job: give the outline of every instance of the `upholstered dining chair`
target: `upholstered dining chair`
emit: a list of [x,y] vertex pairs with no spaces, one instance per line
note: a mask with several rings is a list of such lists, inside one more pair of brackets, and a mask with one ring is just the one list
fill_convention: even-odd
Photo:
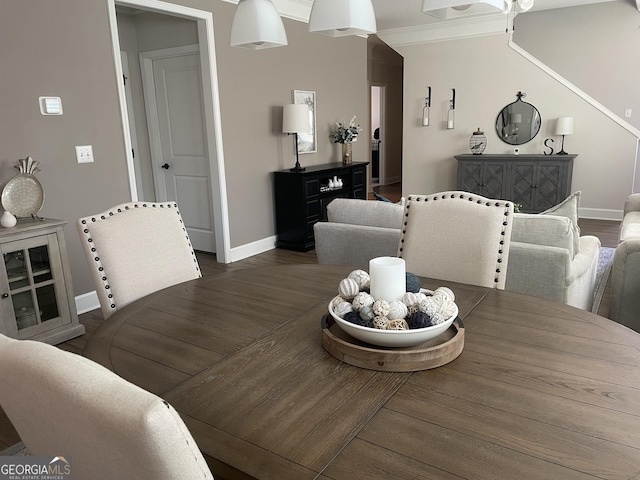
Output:
[[449,191],[428,195],[410,195],[406,202],[398,254],[406,263],[406,270],[417,275],[444,280],[494,288],[504,289],[508,262],[513,213],[513,202],[490,199],[470,193],[458,191]]
[[176,202],[153,203],[149,202],[132,202],[118,205],[105,212],[78,219],[77,225],[102,310],[105,319],[127,304],[156,291],[201,276],[199,265]]
[[214,479],[195,441],[179,415],[166,401],[132,384],[100,365],[88,359],[41,342],[9,339],[0,334],[0,369],[1,386],[0,391],[0,405],[18,433],[29,454],[34,456],[63,457],[68,462],[73,478],[99,480],[115,479],[170,479],[179,480]]

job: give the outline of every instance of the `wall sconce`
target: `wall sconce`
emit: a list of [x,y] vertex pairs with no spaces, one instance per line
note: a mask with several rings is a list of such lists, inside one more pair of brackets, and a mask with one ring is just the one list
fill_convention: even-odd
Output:
[[431,86],[427,86],[427,97],[425,97],[425,104],[423,108],[422,125],[423,126],[429,126],[429,118],[431,102]]
[[452,91],[452,98],[449,103],[449,108],[447,118],[447,129],[454,129],[455,125],[455,94],[456,96],[455,88],[453,88]]
[[283,107],[283,123],[282,132],[290,135],[293,134],[295,138],[296,165],[289,170],[294,171],[304,171],[305,169],[299,164],[298,140],[298,133],[311,133],[311,127],[309,119],[309,108],[307,104],[288,104]]

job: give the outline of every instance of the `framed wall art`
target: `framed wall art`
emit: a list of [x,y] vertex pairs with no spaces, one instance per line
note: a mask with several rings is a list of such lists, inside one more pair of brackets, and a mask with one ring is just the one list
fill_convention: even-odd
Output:
[[309,108],[309,119],[311,127],[311,133],[298,133],[298,150],[299,154],[309,153],[313,153],[317,152],[316,132],[316,93],[313,91],[293,90],[293,103],[298,104],[307,104]]

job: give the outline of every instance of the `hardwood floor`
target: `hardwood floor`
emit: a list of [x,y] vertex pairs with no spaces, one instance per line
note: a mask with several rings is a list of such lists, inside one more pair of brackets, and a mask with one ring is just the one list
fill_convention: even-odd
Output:
[[[315,251],[297,252],[279,249],[275,249],[231,264],[218,264],[214,255],[200,252],[197,255],[203,276],[208,276],[234,270],[282,264],[316,263]],[[594,235],[600,238],[603,246],[613,247],[617,246],[618,231],[620,222],[599,220],[581,219],[579,223],[582,235]],[[81,355],[88,338],[103,321],[103,317],[99,309],[80,315],[80,320],[86,329],[86,334],[58,345],[62,349],[76,353]],[[0,410],[0,451],[18,442],[19,438],[7,418]],[[376,187],[376,191],[393,201],[399,201],[401,194],[399,186],[390,186]],[[608,284],[598,313],[603,316],[607,316],[610,294],[610,284]]]

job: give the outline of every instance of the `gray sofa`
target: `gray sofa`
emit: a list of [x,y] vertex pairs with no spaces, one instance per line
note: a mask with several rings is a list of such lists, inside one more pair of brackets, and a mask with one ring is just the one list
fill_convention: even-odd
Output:
[[609,314],[609,318],[628,327],[640,332],[640,194],[633,194],[628,197],[624,206],[624,215],[619,237],[619,243],[616,249],[611,275],[611,300]]
[[[505,289],[554,300],[586,310],[591,310],[594,293],[600,243],[598,238],[591,236],[579,236],[579,232],[569,217],[558,215],[515,214]],[[320,264],[352,265],[368,270],[368,263],[371,258],[382,256],[396,256],[400,238],[403,213],[403,205],[386,202],[346,199],[336,199],[327,206],[327,221],[317,223],[314,227],[317,259]]]

